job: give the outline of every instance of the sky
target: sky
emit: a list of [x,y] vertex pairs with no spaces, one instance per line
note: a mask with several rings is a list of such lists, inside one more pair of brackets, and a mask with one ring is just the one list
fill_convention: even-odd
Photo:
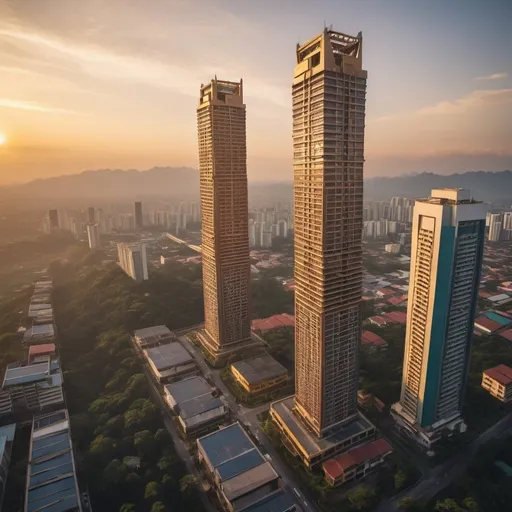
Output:
[[424,171],[444,173],[512,169],[512,0],[87,0],[0,0],[0,142],[0,185],[99,168],[146,169],[156,166],[197,166],[196,110],[200,85],[212,79],[243,80],[246,106],[249,180],[287,180],[292,178],[291,89],[296,45],[319,34],[325,25],[351,35],[363,32],[363,67],[368,70],[365,152],[365,177],[388,176]]

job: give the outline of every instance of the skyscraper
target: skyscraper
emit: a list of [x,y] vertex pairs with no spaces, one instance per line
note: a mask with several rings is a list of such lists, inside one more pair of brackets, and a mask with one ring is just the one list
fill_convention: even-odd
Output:
[[204,329],[198,334],[202,343],[212,356],[220,358],[251,341],[250,316],[250,270],[248,224],[248,203],[246,157],[246,112],[243,100],[243,82],[220,81],[216,78],[209,83],[201,86],[199,105],[197,110],[202,228],[202,255],[205,319]]
[[148,279],[148,268],[146,250],[145,244],[130,243],[117,243],[119,264],[122,269],[133,279],[138,282]]
[[88,240],[90,249],[97,249],[101,248],[101,243],[99,225],[97,224],[91,225],[91,224],[87,226],[87,228]]
[[96,218],[95,207],[91,206],[87,208],[87,220],[88,224],[95,224],[96,222]]
[[491,214],[489,220],[489,226],[488,241],[499,241],[501,233],[502,227],[502,218],[501,214]]
[[143,227],[143,219],[142,202],[138,201],[139,202],[135,202],[134,206],[135,220],[135,228],[138,229],[142,229]]
[[[326,29],[323,33],[298,48],[293,84],[294,203],[295,269],[295,397],[272,403],[271,414],[287,439],[293,439],[295,450],[301,454],[306,464],[313,465],[374,434],[376,428],[357,412],[357,398],[361,325],[363,196],[365,102],[367,73],[362,67],[362,34],[354,37]],[[301,442],[298,431],[305,436]]]
[[50,231],[54,230],[59,228],[59,220],[58,211],[55,209],[50,209],[48,213]]
[[485,207],[472,199],[468,189],[434,189],[430,198],[416,201],[413,222],[409,298],[401,396],[399,402],[392,407],[392,412],[401,426],[406,429],[423,445],[428,448],[440,438],[442,432],[465,431],[465,425],[461,417],[462,404],[467,376],[475,310],[477,301],[485,232]]

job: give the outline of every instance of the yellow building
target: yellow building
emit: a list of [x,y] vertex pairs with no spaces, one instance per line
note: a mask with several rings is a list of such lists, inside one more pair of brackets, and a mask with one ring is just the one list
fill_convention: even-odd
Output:
[[512,400],[512,368],[504,365],[498,365],[497,367],[491,368],[483,372],[482,381],[481,386],[493,396],[506,403]]
[[237,362],[232,364],[230,368],[232,376],[239,385],[246,391],[251,394],[262,394],[283,385],[284,386],[288,380],[288,374],[287,369],[269,355],[263,356]]

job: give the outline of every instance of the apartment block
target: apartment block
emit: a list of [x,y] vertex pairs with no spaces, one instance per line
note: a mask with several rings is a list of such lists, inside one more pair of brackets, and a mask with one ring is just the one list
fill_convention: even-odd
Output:
[[119,264],[123,271],[133,279],[138,282],[148,279],[148,265],[147,261],[146,248],[145,244],[131,243],[133,244],[121,243],[117,243]]
[[405,348],[401,394],[400,401],[392,406],[392,411],[400,428],[428,450],[440,437],[442,432],[464,432],[466,428],[461,413],[468,370],[470,350],[481,269],[485,229],[485,210],[483,204],[472,199],[469,189],[434,189],[430,198],[416,201],[413,222],[411,264]]

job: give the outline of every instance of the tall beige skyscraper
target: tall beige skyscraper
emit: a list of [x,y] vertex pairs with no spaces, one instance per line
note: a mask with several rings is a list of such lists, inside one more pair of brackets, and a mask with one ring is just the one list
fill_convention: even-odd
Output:
[[285,435],[294,445],[306,464],[313,465],[330,455],[337,453],[373,434],[376,429],[357,412],[357,397],[361,325],[363,190],[365,106],[367,72],[362,67],[362,34],[355,37],[326,29],[323,33],[298,48],[293,84],[294,210],[295,262],[295,374],[296,394],[294,400],[287,399],[273,404],[271,414]]
[[217,359],[251,341],[250,297],[250,270],[248,224],[248,207],[246,149],[246,110],[243,101],[243,83],[215,80],[201,87],[199,105],[197,110],[202,227],[202,253],[205,318],[204,330],[199,333],[199,338],[206,349]]

